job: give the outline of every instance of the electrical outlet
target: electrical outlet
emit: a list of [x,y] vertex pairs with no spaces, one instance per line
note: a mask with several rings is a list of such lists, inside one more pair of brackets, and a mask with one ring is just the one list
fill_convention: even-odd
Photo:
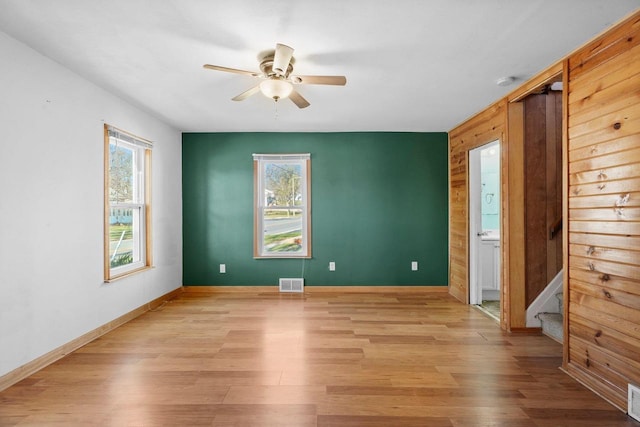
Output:
[[413,271],[417,271],[418,269],[418,262],[416,261],[412,261],[411,264],[411,270]]
[[335,262],[329,262],[329,270],[331,271],[335,271]]
[[219,272],[224,274],[225,272],[226,274],[226,264],[220,264],[219,271]]

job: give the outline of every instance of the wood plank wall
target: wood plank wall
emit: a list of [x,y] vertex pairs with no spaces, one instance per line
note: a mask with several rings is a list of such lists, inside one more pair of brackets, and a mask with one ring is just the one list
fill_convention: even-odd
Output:
[[519,102],[548,79],[564,73],[566,105],[562,132],[565,136],[563,180],[569,184],[568,196],[563,202],[564,219],[563,250],[569,254],[564,258],[565,284],[565,315],[564,367],[568,373],[622,409],[627,409],[627,383],[640,384],[640,10],[623,22],[524,84],[509,95],[450,131],[450,294],[464,302],[468,302],[468,200],[467,163],[469,150],[497,139],[502,139],[502,198],[503,276],[506,291],[504,311],[510,312],[501,324],[511,331],[522,326],[523,289],[515,283],[508,283],[510,274],[518,273],[517,266],[524,263],[524,252],[511,248],[518,231],[510,221],[518,215],[512,211],[514,198],[522,199],[521,189],[511,186],[520,166],[505,161],[517,156],[523,131],[510,128],[507,123],[520,126],[522,113]]
[[468,151],[496,140],[505,140],[504,136],[506,120],[506,100],[502,100],[467,121],[449,133],[450,155],[449,161],[450,185],[450,203],[449,210],[450,214],[449,235],[450,246],[449,271],[450,294],[462,302],[469,303],[469,292],[468,285],[469,281],[468,268],[469,253],[468,240],[469,226],[468,203]]
[[627,408],[627,383],[640,384],[640,12],[630,19],[569,57],[568,130],[569,206],[568,261],[569,281],[567,289],[569,339],[566,365],[570,373],[621,408]]

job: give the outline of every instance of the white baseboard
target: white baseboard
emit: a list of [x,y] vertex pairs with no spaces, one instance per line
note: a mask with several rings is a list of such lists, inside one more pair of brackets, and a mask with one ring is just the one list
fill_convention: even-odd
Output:
[[558,312],[558,299],[554,296],[558,293],[562,292],[563,278],[563,270],[560,271],[528,308],[526,314],[526,327],[541,327],[541,323],[535,316],[541,312]]

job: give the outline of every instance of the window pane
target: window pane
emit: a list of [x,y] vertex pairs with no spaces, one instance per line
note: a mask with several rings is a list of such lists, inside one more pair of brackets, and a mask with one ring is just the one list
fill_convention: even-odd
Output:
[[104,258],[105,280],[111,280],[151,265],[151,256],[148,248],[149,230],[148,217],[149,199],[146,194],[149,176],[147,168],[151,157],[150,143],[125,132],[105,125],[105,179],[104,196],[106,208],[105,213],[105,251]]
[[281,162],[265,163],[265,174],[264,178],[266,203],[263,218],[263,227],[264,235],[263,246],[265,254],[283,254],[294,255],[301,254],[303,250],[302,215],[302,210],[293,206],[303,206],[303,196],[301,192],[302,165],[298,162],[288,163]]
[[264,248],[265,252],[274,254],[279,253],[285,253],[293,255],[302,253],[303,244],[302,223],[302,210],[298,208],[287,209],[277,208],[266,208],[263,212]]
[[309,165],[309,154],[286,154],[282,155],[254,154],[255,188],[256,194],[254,214],[255,218],[255,234],[254,257],[259,258],[263,257],[268,258],[311,257],[309,224],[310,220],[308,201],[310,190],[308,179]]
[[110,267],[113,268],[130,265],[142,261],[140,235],[140,230],[141,208],[125,208],[113,207],[110,209],[109,228],[109,251]]
[[289,206],[302,205],[301,182],[301,176],[302,168],[299,163],[267,163],[265,166],[265,195],[267,198],[267,202],[266,206]]
[[112,203],[121,203],[138,201],[135,198],[134,186],[135,154],[133,149],[122,144],[110,143],[109,148],[110,153],[109,166],[109,201]]

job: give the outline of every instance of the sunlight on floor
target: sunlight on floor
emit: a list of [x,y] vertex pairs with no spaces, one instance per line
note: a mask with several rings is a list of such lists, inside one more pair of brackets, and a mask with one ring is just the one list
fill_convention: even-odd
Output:
[[481,305],[476,306],[481,310],[496,320],[500,321],[500,301],[492,301],[484,300]]

